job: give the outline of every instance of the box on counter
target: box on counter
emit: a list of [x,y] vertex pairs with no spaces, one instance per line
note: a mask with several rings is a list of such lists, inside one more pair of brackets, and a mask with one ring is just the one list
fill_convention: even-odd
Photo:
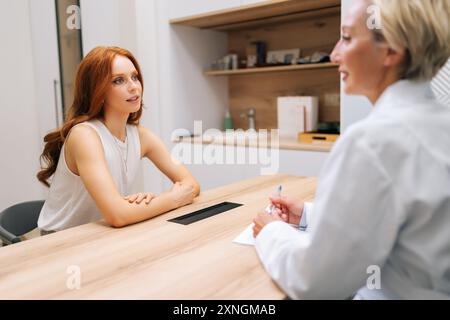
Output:
[[278,122],[279,136],[285,138],[297,139],[298,132],[312,132],[317,131],[318,119],[318,97],[302,96],[293,96],[289,97],[277,97],[277,108]]
[[310,133],[309,133],[302,132],[298,133],[298,141],[301,143],[332,143],[336,142],[339,137],[339,134],[332,134],[316,133],[312,132]]

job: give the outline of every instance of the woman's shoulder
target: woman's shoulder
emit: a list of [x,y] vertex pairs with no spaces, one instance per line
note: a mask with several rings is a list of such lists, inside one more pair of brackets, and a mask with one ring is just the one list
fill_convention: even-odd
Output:
[[138,128],[140,142],[142,151],[143,151],[143,154],[147,154],[153,151],[154,150],[160,150],[164,148],[164,144],[160,137],[153,132],[149,129],[143,126],[139,125],[138,124],[137,130]]
[[91,121],[86,121],[78,124],[72,127],[70,131],[70,136],[74,135],[78,137],[78,136],[82,136],[86,137],[90,136],[94,136],[98,135],[96,133],[95,122]]
[[101,143],[100,137],[94,128],[90,126],[88,122],[83,122],[72,127],[66,139],[65,143],[69,146],[76,146],[81,145],[85,147],[88,146],[94,146]]
[[156,136],[150,129],[139,124],[140,125],[135,125],[137,132],[138,132],[141,139],[144,138],[155,138]]

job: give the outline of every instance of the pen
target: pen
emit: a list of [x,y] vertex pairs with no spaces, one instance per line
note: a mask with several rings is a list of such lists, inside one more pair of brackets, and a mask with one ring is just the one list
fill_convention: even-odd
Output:
[[278,196],[279,197],[281,197],[282,187],[282,185],[279,185],[277,190]]
[[[275,208],[274,204],[270,205],[266,208],[266,212],[269,214],[273,214],[272,213]],[[282,187],[282,185],[279,185],[277,189],[277,193],[278,197],[281,197]]]

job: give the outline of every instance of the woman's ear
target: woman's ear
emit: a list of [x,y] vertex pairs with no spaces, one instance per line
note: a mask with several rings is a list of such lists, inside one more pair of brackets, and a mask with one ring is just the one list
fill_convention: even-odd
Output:
[[396,68],[403,64],[406,54],[406,50],[404,49],[395,50],[391,48],[388,48],[388,50],[387,54],[385,58],[384,65],[386,67],[392,67]]

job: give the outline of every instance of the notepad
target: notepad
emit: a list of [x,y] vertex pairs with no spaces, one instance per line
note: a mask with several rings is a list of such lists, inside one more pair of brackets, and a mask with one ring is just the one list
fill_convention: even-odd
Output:
[[[233,240],[233,243],[244,245],[248,245],[253,246],[255,245],[255,239],[253,236],[253,229],[254,223],[252,223]],[[299,225],[289,224],[291,226],[296,230],[299,232],[308,232],[305,225],[305,227],[299,227]],[[266,214],[271,214],[274,207],[269,204],[265,209]],[[313,203],[309,202],[305,202],[304,205],[306,207],[310,207]]]
[[253,229],[254,223],[251,224],[233,240],[233,243],[244,245],[248,245],[253,246],[255,245],[255,239],[253,236]]
[[[254,246],[255,244],[255,239],[253,236],[253,229],[254,223],[252,223],[233,240],[233,244],[234,243],[242,245]],[[300,229],[299,229],[297,225],[289,224],[289,225],[300,232],[307,232]]]
[[[255,245],[255,239],[253,236],[253,229],[254,223],[250,225],[233,240],[234,243],[245,245]],[[265,209],[266,213],[270,214],[273,208],[270,204]]]

